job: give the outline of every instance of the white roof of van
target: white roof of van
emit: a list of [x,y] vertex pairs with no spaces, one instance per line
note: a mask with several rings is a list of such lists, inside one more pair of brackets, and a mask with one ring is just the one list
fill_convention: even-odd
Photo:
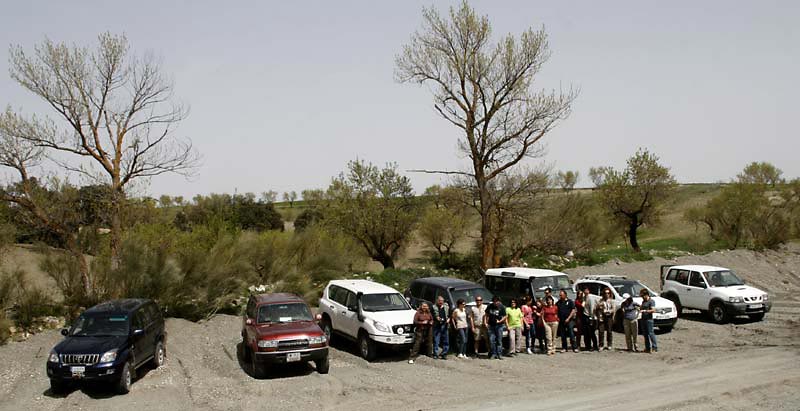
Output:
[[398,291],[388,286],[372,281],[360,279],[354,279],[352,280],[333,280],[328,284],[339,286],[355,292],[361,292],[365,294],[374,294],[397,293]]
[[514,278],[522,278],[526,279],[534,277],[544,277],[561,276],[566,274],[557,271],[546,269],[541,269],[518,267],[508,267],[504,268],[494,268],[486,270],[485,274],[492,276],[503,276],[502,273],[507,272],[514,273]]
[[719,271],[729,271],[729,269],[721,267],[704,265],[677,265],[669,268],[672,269],[680,269],[694,271],[702,272]]

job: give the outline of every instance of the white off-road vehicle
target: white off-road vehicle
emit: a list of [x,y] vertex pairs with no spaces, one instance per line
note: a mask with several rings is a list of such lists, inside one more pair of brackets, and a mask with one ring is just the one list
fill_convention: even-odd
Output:
[[[664,298],[639,281],[629,279],[624,276],[610,275],[589,275],[577,280],[574,285],[574,291],[582,291],[588,288],[592,294],[602,296],[602,292],[606,289],[610,289],[613,297],[619,308],[624,300],[621,296],[626,293],[634,297],[634,302],[641,304],[642,300],[640,293],[642,289],[646,289],[649,293],[655,305],[655,312],[653,315],[654,325],[662,331],[667,332],[671,331],[677,320],[678,315],[676,305],[668,299]],[[614,328],[618,330],[622,330],[622,318],[621,307],[615,316]]]
[[662,269],[661,277],[662,297],[669,299],[674,302],[680,315],[683,308],[695,309],[707,312],[712,320],[717,323],[725,323],[733,316],[747,315],[751,320],[760,321],[771,308],[771,303],[767,292],[758,289],[747,285],[729,269],[721,267],[698,265],[688,265],[674,266],[664,265]]
[[508,267],[504,268],[494,268],[486,270],[484,274],[484,286],[497,297],[507,306],[512,298],[519,298],[528,295],[534,298],[544,298],[546,290],[550,289],[554,299],[558,299],[558,292],[563,289],[570,299],[574,299],[575,295],[567,275],[553,270],[516,267]]
[[334,334],[357,342],[361,356],[368,361],[376,359],[378,346],[397,350],[409,348],[414,342],[413,320],[415,312],[401,293],[392,288],[375,282],[364,280],[333,280],[327,285],[319,302],[319,313],[322,317],[320,325],[330,339]]

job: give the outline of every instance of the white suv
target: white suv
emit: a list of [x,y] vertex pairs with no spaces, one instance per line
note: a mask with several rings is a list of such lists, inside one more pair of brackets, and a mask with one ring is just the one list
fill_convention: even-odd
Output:
[[711,319],[717,323],[726,323],[732,316],[747,315],[751,320],[760,321],[771,308],[771,303],[766,292],[747,285],[729,269],[721,267],[698,265],[668,266],[662,266],[661,284],[662,288],[662,296],[671,300],[676,304],[679,313],[685,308],[696,309],[709,313]]
[[[636,280],[628,279],[624,276],[608,275],[591,275],[577,280],[574,285],[575,292],[589,288],[590,292],[595,295],[602,296],[602,292],[607,288],[610,289],[618,307],[620,307],[623,301],[622,295],[627,293],[634,297],[635,302],[641,304],[642,298],[639,296],[642,289],[646,289],[650,294],[652,299],[655,304],[655,312],[653,315],[654,325],[662,331],[667,332],[671,331],[677,320],[678,315],[676,305],[668,299],[661,297],[647,286]],[[618,310],[615,320],[614,329],[622,330],[622,314]]]
[[401,293],[392,288],[375,282],[364,280],[335,280],[328,283],[319,302],[319,313],[322,317],[321,324],[323,330],[330,338],[333,334],[357,341],[362,358],[370,361],[376,358],[378,345],[394,349],[408,349],[414,340],[413,323],[415,312]]

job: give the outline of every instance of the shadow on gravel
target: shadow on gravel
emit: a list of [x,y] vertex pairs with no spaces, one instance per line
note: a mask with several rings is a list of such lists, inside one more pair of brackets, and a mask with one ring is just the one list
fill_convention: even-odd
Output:
[[[706,313],[701,312],[697,311],[692,311],[688,312],[684,311],[679,318],[679,320],[685,320],[704,323],[716,325],[709,317]],[[757,323],[761,320],[753,320],[745,316],[740,317],[732,317],[727,324],[741,325],[746,324]]]
[[[406,361],[408,360],[409,350],[407,349],[397,351],[378,347],[379,349],[377,358],[372,363],[390,363]],[[330,348],[335,349],[338,351],[350,354],[360,359],[362,359],[358,349],[357,343],[349,340],[340,336],[339,336],[330,342]]]
[[[282,364],[271,368],[267,367],[267,374],[263,379],[268,380],[273,379],[288,378],[306,376],[316,371],[313,365],[309,362],[299,362],[297,363]],[[242,343],[241,342],[236,345],[237,361],[241,369],[249,376],[255,379],[252,363],[249,361],[245,361]]]
[[107,383],[103,384],[90,385],[77,383],[73,383],[60,392],[56,393],[52,392],[50,388],[44,391],[43,395],[50,398],[66,398],[74,392],[79,390],[86,395],[94,399],[106,399],[111,398],[117,395],[114,391],[113,385]]

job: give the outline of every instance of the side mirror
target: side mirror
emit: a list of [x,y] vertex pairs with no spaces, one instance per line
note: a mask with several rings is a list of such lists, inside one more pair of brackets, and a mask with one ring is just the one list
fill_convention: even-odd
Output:
[[245,324],[249,326],[249,325],[253,325],[254,323],[253,319],[252,318],[248,318],[245,320]]
[[137,329],[132,332],[132,336],[140,336],[144,334],[144,330],[142,329]]
[[349,311],[355,312],[358,311],[358,306],[356,305],[350,305],[352,306],[348,306],[347,309]]
[[64,328],[60,330],[61,335],[66,336],[68,336],[69,330],[68,328]]
[[315,320],[319,322],[320,321],[322,320],[322,315],[320,314],[316,314],[315,316]]

